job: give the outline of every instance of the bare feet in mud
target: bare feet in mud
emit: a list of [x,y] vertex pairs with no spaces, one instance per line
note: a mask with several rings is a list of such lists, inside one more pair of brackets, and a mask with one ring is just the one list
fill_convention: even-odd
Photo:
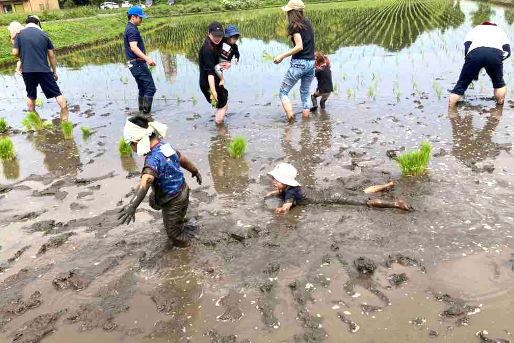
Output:
[[378,185],[371,186],[364,189],[364,193],[368,194],[372,193],[376,193],[382,191],[389,190],[393,188],[395,184],[394,181],[392,181],[386,184]]
[[410,211],[414,209],[406,203],[406,202],[402,200],[399,200],[395,202],[395,203],[398,209],[403,209],[401,210]]

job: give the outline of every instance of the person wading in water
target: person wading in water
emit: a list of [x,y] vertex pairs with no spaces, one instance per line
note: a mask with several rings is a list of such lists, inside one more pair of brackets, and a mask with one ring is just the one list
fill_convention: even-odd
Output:
[[162,210],[163,220],[166,232],[173,245],[182,246],[186,245],[190,234],[188,227],[184,222],[189,202],[189,188],[185,180],[184,175],[180,168],[188,170],[201,186],[202,177],[195,165],[168,143],[164,143],[160,139],[166,135],[167,125],[154,121],[150,122],[144,117],[137,116],[128,119],[124,129],[124,139],[138,155],[145,156],[145,162],[141,176],[141,180],[135,195],[128,205],[121,210],[118,219],[127,224],[135,220],[136,209],[144,199],[150,187],[154,190],[150,195],[149,203],[154,210]]
[[467,33],[465,40],[465,61],[458,81],[451,93],[449,100],[449,107],[455,107],[472,81],[477,79],[481,69],[484,68],[491,79],[493,85],[496,102],[501,106],[504,102],[506,91],[506,84],[503,77],[503,61],[509,57],[511,53],[510,44],[507,36],[504,31],[495,24],[486,21],[477,26]]
[[138,28],[142,23],[144,18],[147,18],[140,6],[133,6],[127,11],[128,22],[125,28],[124,35],[124,48],[128,67],[136,82],[139,90],[138,102],[140,114],[149,115],[151,111],[154,94],[156,93],[156,89],[154,81],[148,65],[155,66],[154,60],[146,54],[145,46],[140,34]]

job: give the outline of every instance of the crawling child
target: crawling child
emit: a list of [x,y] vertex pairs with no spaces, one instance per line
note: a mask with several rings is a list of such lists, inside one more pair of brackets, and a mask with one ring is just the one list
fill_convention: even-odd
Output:
[[280,196],[284,202],[282,206],[273,210],[278,214],[287,214],[292,207],[296,205],[315,204],[332,204],[355,205],[384,208],[395,208],[405,210],[411,210],[411,207],[404,202],[400,200],[392,202],[377,199],[369,200],[357,200],[348,198],[336,193],[328,194],[325,192],[306,192],[302,191],[301,185],[296,181],[297,171],[295,167],[287,163],[279,163],[272,171],[268,173],[273,178],[273,191],[268,193],[263,197]]
[[238,48],[237,42],[239,38],[239,33],[235,25],[231,25],[226,26],[224,37],[219,46],[219,63],[215,67],[215,71],[220,79],[220,86],[224,85],[224,80],[223,71],[226,65],[230,63],[233,57],[235,65],[237,65],[240,59],[240,56]]

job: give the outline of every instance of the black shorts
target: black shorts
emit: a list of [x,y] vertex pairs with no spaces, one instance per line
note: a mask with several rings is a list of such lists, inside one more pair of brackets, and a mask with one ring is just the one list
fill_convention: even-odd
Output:
[[[225,107],[228,101],[228,91],[222,86],[216,86],[216,90],[218,99],[217,108],[219,109]],[[201,90],[205,97],[208,102],[211,103],[210,93],[210,89],[208,88],[201,87]]]
[[464,64],[459,79],[452,92],[453,94],[463,95],[473,80],[477,78],[481,69],[484,68],[491,79],[494,89],[505,87],[505,82],[503,76],[503,52],[498,49],[486,47],[479,47],[471,51],[466,55]]
[[61,92],[53,75],[51,72],[30,72],[26,73],[22,73],[25,85],[26,85],[27,97],[33,100],[37,99],[37,86],[40,85],[44,94],[47,99],[56,97],[61,95]]

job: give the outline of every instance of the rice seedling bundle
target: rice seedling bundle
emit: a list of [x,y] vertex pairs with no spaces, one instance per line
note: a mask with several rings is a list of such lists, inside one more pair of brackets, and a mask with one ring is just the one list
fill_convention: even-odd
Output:
[[119,142],[119,150],[120,156],[131,156],[132,154],[132,150],[130,144],[126,143],[122,137]]
[[0,118],[0,133],[3,133],[7,131],[7,123],[5,119],[4,118]]
[[29,130],[34,129],[34,130],[39,131],[44,128],[43,127],[43,123],[41,119],[37,113],[33,112],[28,112],[22,122],[22,123],[28,131]]
[[402,175],[407,176],[417,176],[421,175],[425,173],[431,156],[431,144],[427,141],[425,141],[420,144],[420,149],[416,151],[406,152],[398,156],[396,160],[400,168]]
[[0,159],[3,160],[13,160],[16,156],[13,143],[10,137],[7,137],[0,139]]
[[80,128],[82,132],[84,138],[87,138],[92,135],[92,133],[89,129],[89,128],[83,126]]
[[61,123],[61,130],[65,139],[73,139],[73,125],[70,121],[66,121]]
[[241,158],[243,155],[246,149],[246,142],[244,138],[245,137],[237,136],[239,137],[235,137],[229,144],[227,148],[231,156],[237,158]]

